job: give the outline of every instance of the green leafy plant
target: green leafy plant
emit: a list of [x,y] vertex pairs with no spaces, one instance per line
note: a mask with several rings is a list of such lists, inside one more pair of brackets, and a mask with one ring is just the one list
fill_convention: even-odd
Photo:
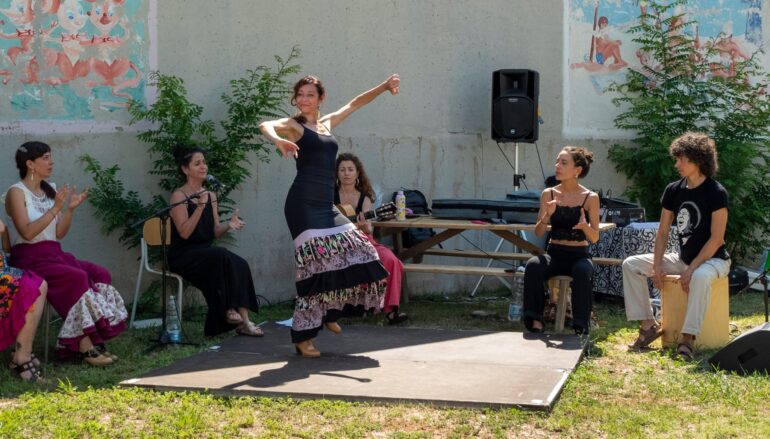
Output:
[[747,59],[732,59],[728,70],[720,61],[732,39],[723,35],[702,44],[698,35],[690,35],[685,32],[694,22],[672,12],[688,1],[679,0],[671,2],[649,1],[646,14],[641,15],[639,24],[628,30],[640,46],[637,54],[643,64],[640,70],[629,69],[625,83],[613,85],[613,90],[621,95],[613,101],[627,109],[614,119],[616,127],[637,133],[632,146],[612,145],[608,157],[631,181],[625,195],[640,202],[651,219],[657,218],[661,210],[660,196],[666,184],[678,178],[668,151],[671,141],[686,131],[701,131],[711,136],[717,144],[720,168],[716,177],[726,188],[730,196],[730,209],[726,239],[730,252],[739,258],[757,252],[770,237],[770,213],[766,207],[770,194],[770,77],[758,63],[755,54]]
[[149,145],[148,150],[154,161],[149,174],[157,178],[161,192],[150,196],[150,202],[144,202],[137,191],[126,191],[118,175],[119,165],[106,167],[88,154],[80,157],[95,184],[88,197],[95,210],[95,214],[102,222],[102,229],[105,234],[121,229],[120,242],[129,248],[138,245],[142,228],[129,228],[131,224],[166,206],[169,194],[183,182],[174,161],[173,150],[177,144],[198,146],[207,150],[207,160],[210,173],[217,176],[224,186],[218,193],[220,215],[230,212],[233,202],[228,196],[251,175],[249,154],[254,153],[258,160],[265,162],[270,160],[270,148],[260,140],[260,134],[257,126],[261,119],[282,117],[287,113],[281,108],[292,91],[285,78],[299,72],[300,66],[292,63],[300,56],[300,48],[294,47],[286,60],[275,55],[276,69],[261,66],[248,70],[243,78],[230,81],[230,91],[220,96],[227,107],[226,117],[219,123],[221,134],[217,133],[215,121],[202,119],[203,107],[189,101],[183,79],[158,72],[150,73],[150,84],[157,88],[159,98],[148,108],[140,101],[130,101],[128,111],[132,118],[130,123],[149,122],[152,128],[138,134],[138,138]]

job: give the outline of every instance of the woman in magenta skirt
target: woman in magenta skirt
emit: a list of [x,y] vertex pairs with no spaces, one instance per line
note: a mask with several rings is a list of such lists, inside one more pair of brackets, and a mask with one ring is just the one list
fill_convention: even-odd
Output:
[[0,236],[2,240],[2,250],[0,250],[0,351],[12,346],[14,349],[9,367],[21,380],[30,381],[45,382],[40,373],[40,363],[32,352],[32,346],[37,328],[42,314],[46,296],[47,286],[45,282],[33,273],[9,266],[6,252],[10,250],[10,242],[5,224],[0,220]]
[[107,350],[104,343],[126,329],[125,321],[127,314],[121,295],[113,286],[110,274],[104,267],[85,261],[76,259],[72,254],[63,251],[59,242],[69,231],[75,211],[87,197],[87,191],[77,193],[76,188],[65,185],[57,189],[45,180],[52,174],[53,164],[50,146],[41,142],[33,141],[25,143],[17,149],[15,157],[21,180],[9,188],[6,195],[5,208],[12,222],[8,225],[12,250],[12,262],[16,267],[33,272],[48,282],[48,300],[64,321],[58,337],[58,355],[65,358],[68,353],[80,353],[89,365],[102,366],[111,364],[118,358]]

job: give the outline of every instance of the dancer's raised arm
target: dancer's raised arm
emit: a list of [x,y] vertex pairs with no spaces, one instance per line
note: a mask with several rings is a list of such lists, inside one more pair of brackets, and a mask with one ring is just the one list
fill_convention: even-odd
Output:
[[336,111],[323,116],[320,121],[329,127],[335,127],[344,121],[349,115],[371,102],[377,97],[385,91],[390,91],[393,96],[399,92],[400,82],[400,78],[398,74],[392,74],[388,79],[375,87],[359,95],[342,107]]
[[283,156],[287,159],[291,156],[296,158],[298,154],[299,148],[294,142],[302,136],[303,128],[294,118],[283,118],[278,120],[264,121],[259,124],[259,128],[265,138],[271,141],[280,151]]

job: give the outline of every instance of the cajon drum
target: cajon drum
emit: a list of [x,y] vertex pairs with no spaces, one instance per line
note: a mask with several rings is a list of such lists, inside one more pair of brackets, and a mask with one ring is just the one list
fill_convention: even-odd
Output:
[[[711,299],[706,312],[700,334],[695,338],[695,347],[715,348],[721,347],[727,344],[729,340],[729,300],[728,277],[716,279],[712,284],[712,292]],[[684,322],[688,301],[688,295],[684,293],[679,282],[679,276],[665,276],[663,287],[661,291],[661,300],[662,326],[664,331],[662,343],[664,347],[675,347],[681,339],[681,330]]]

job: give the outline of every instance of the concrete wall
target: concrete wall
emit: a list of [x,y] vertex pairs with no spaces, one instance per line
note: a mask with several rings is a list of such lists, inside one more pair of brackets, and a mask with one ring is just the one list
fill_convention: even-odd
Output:
[[[490,137],[491,71],[503,68],[529,68],[540,72],[540,105],[543,118],[538,146],[521,144],[519,158],[529,189],[543,188],[538,151],[548,176],[557,152],[565,144],[584,145],[595,151],[598,159],[584,183],[591,188],[611,188],[618,194],[626,182],[605,159],[611,140],[567,139],[562,137],[564,2],[557,0],[497,0],[451,1],[447,0],[335,1],[314,2],[296,1],[230,0],[226,2],[166,0],[157,3],[157,67],[164,73],[184,77],[191,99],[207,108],[204,116],[217,120],[224,108],[219,96],[228,89],[228,82],[256,65],[271,64],[274,53],[285,57],[293,45],[300,45],[302,72],[322,77],[329,92],[323,111],[332,110],[398,71],[403,82],[399,96],[384,95],[334,130],[342,151],[353,151],[362,158],[380,194],[388,197],[399,186],[419,188],[430,198],[500,198],[512,190],[512,170]],[[293,264],[291,240],[282,213],[283,202],[294,175],[294,162],[276,159],[253,165],[253,177],[233,195],[249,225],[237,234],[236,251],[249,260],[259,293],[273,300],[293,296]],[[120,163],[127,187],[149,193],[155,182],[144,174],[152,163],[134,133],[120,127],[100,133],[42,133],[24,129],[1,134],[2,156],[11,158],[16,147],[24,140],[43,139],[55,147],[56,167],[52,181],[91,184],[75,157],[88,152],[106,164]],[[100,226],[88,205],[77,212],[76,222],[63,245],[79,256],[102,263],[112,270],[117,287],[127,296],[134,287],[138,250],[125,251],[114,236],[105,237],[97,232]],[[454,291],[469,288],[476,280],[448,276],[409,279],[413,290]],[[0,175],[0,186],[7,187],[18,179],[11,160]],[[467,239],[489,250],[497,240],[468,232]],[[449,242],[462,249],[471,247],[461,237]],[[503,144],[503,150],[513,162],[513,144]],[[500,285],[491,279],[485,286],[494,289]]]

